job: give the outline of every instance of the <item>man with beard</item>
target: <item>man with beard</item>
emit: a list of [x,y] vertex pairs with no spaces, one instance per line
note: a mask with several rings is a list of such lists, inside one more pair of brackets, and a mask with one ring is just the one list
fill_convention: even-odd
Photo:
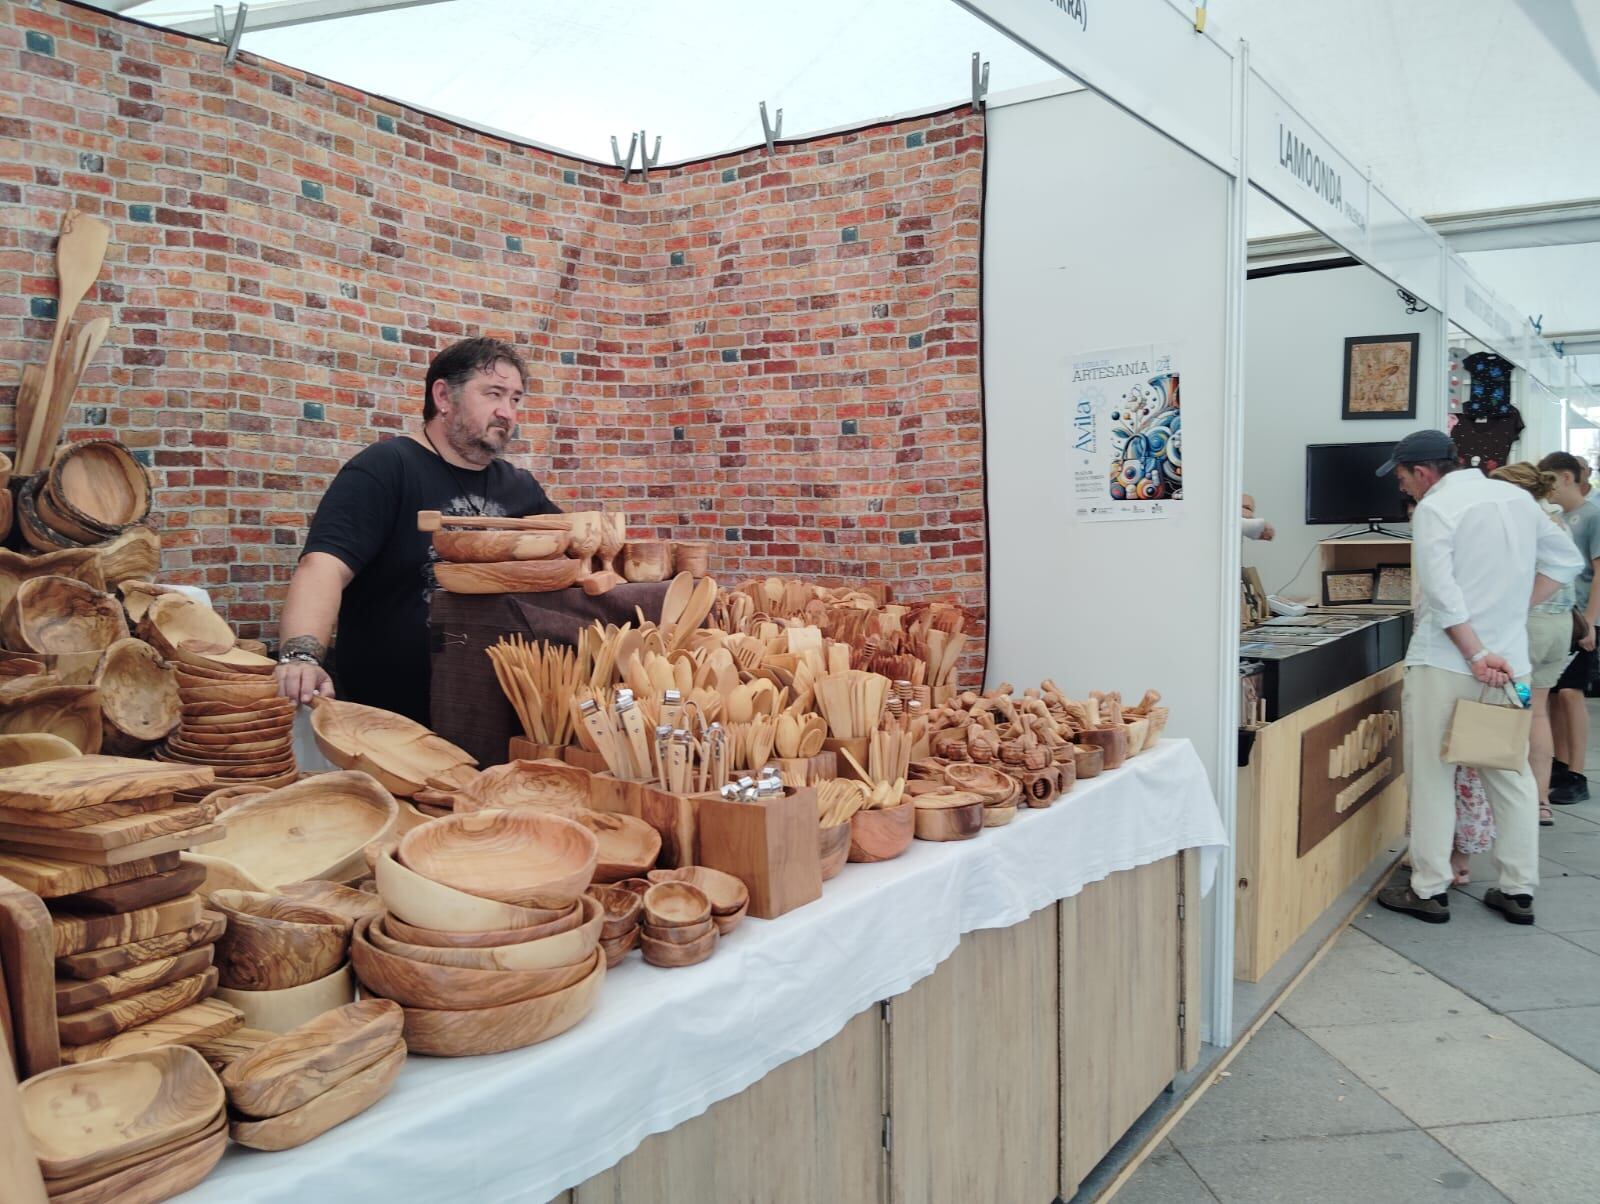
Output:
[[422,429],[366,447],[339,471],[318,506],[283,609],[277,677],[280,694],[303,703],[335,693],[325,662],[336,617],[339,623],[335,670],[340,697],[397,712],[428,725],[430,674],[427,626],[430,594],[435,587],[431,536],[416,530],[417,511],[437,510],[447,515],[521,516],[559,513],[532,474],[500,459],[512,433],[526,382],[526,367],[510,343],[481,337],[455,343],[434,357],[426,376]]

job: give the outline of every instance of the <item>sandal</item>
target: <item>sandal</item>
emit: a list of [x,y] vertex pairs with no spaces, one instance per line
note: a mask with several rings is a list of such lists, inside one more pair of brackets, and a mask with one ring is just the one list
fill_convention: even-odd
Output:
[[1541,803],[1539,806],[1539,825],[1543,827],[1554,827],[1553,813],[1548,803]]

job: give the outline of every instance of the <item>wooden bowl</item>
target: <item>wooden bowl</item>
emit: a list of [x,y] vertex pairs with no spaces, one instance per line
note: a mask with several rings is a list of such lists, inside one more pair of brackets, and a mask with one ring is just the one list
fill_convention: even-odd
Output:
[[166,751],[181,757],[206,763],[224,765],[232,763],[255,764],[275,764],[291,754],[292,744],[288,737],[240,741],[229,744],[194,744],[180,734],[175,734],[166,741]]
[[353,925],[358,920],[377,916],[384,912],[383,900],[375,893],[359,890],[347,885],[321,880],[310,880],[280,885],[278,892],[281,896],[316,907],[343,917]]
[[130,752],[168,736],[179,723],[179,698],[173,672],[152,646],[140,640],[130,638],[116,641],[105,650],[97,668],[94,683],[98,691],[102,714],[103,746],[105,750]]
[[491,809],[508,809],[520,806],[562,811],[588,809],[593,774],[579,767],[552,760],[516,760],[484,770],[454,794],[456,810],[464,812]]
[[272,721],[292,720],[296,705],[292,700],[265,697],[242,703],[217,700],[186,700],[180,691],[180,710],[184,724],[202,727],[247,724],[259,724]]
[[1120,726],[1113,728],[1084,730],[1076,738],[1079,743],[1086,744],[1097,747],[1102,751],[1103,759],[1102,766],[1103,770],[1112,770],[1119,767],[1127,756],[1128,736],[1126,727]]
[[513,561],[550,559],[563,556],[571,541],[570,530],[530,531],[473,531],[442,529],[433,533],[433,547],[441,560],[453,563],[492,563]]
[[234,1142],[245,1147],[267,1151],[282,1151],[300,1146],[366,1110],[388,1093],[404,1064],[407,1052],[405,1044],[398,1037],[390,1048],[370,1064],[296,1108],[271,1118],[256,1120],[233,1120],[228,1131]]
[[460,594],[485,594],[547,592],[568,588],[576,583],[583,570],[583,561],[563,556],[545,560],[516,560],[493,563],[452,563],[441,561],[432,565],[439,586],[449,592]]
[[919,840],[948,841],[969,839],[979,834],[983,826],[983,801],[976,796],[962,792],[945,795],[917,795],[913,802],[915,810],[915,835]]
[[405,1008],[405,1041],[410,1052],[432,1056],[471,1056],[501,1052],[538,1043],[571,1029],[591,1011],[605,978],[606,958],[598,957],[593,971],[586,978],[558,992],[496,1007],[465,1010]]
[[107,588],[113,588],[125,580],[147,578],[158,575],[160,566],[160,536],[148,526],[137,524],[128,528],[109,543],[98,549],[100,564]]
[[991,804],[985,805],[982,818],[982,826],[986,828],[1003,826],[1011,822],[1016,816],[1018,809],[1018,804],[1014,803]]
[[271,679],[259,679],[255,682],[241,683],[217,683],[205,685],[191,685],[178,681],[182,691],[182,702],[187,705],[198,703],[216,702],[248,707],[278,698],[276,683]]
[[749,891],[743,881],[731,874],[704,866],[690,866],[677,869],[654,870],[650,873],[643,889],[656,882],[679,881],[694,885],[707,895],[713,916],[730,914],[744,910],[749,902]]
[[524,907],[488,899],[455,889],[417,874],[400,862],[391,848],[378,855],[373,868],[380,895],[390,913],[409,924],[443,934],[469,935],[499,930],[522,930],[543,925],[569,914],[571,904],[558,900],[555,907]]
[[226,621],[209,606],[184,594],[164,593],[155,597],[139,622],[139,635],[169,657],[178,656],[180,646],[187,642],[227,649],[235,644],[235,634]]
[[563,934],[581,927],[584,921],[582,904],[574,903],[567,913],[543,924],[491,930],[475,933],[442,932],[405,923],[390,912],[385,913],[382,928],[387,935],[402,942],[437,948],[487,948],[531,942]]
[[630,541],[623,547],[622,574],[628,582],[660,582],[672,575],[673,545],[667,541]]
[[904,853],[915,835],[915,807],[911,800],[907,800],[892,808],[855,811],[850,821],[850,840],[848,859],[853,862],[877,862],[892,859]]
[[48,488],[51,496],[66,514],[75,521],[105,529],[119,530],[148,517],[151,507],[151,486],[148,472],[127,447],[115,440],[104,439],[66,443],[53,456],[48,475]]
[[843,867],[847,859],[851,841],[851,825],[847,822],[828,827],[819,827],[818,832],[819,852],[821,859],[822,880],[826,881],[837,875]]
[[549,900],[570,901],[577,898],[593,879],[598,852],[597,838],[587,827],[561,816],[524,809],[505,811],[485,811],[453,815],[416,828],[401,838],[399,860],[421,875],[470,894],[522,906],[549,906]]
[[642,922],[653,927],[673,927],[697,925],[711,916],[709,897],[700,888],[685,882],[670,881],[652,884],[644,893]]
[[409,718],[380,709],[334,699],[317,698],[310,717],[316,742],[327,759],[345,769],[359,768],[373,774],[389,791],[405,797],[429,786],[432,781],[449,777],[454,769],[477,765],[469,754]]
[[946,782],[956,789],[977,795],[990,804],[1011,803],[1019,797],[1020,783],[1015,777],[994,765],[983,765],[961,762],[953,762],[944,767],[943,772]]
[[727,936],[737,927],[746,914],[748,908],[746,904],[733,912],[725,914],[713,914],[713,922],[720,936]]
[[348,954],[352,922],[337,913],[281,896],[241,890],[215,890],[210,896],[210,906],[227,917],[227,927],[216,943],[215,959],[221,986],[241,990],[282,990],[322,979],[343,964]]
[[1127,756],[1131,757],[1142,751],[1145,747],[1150,725],[1148,720],[1141,718],[1125,721],[1124,725],[1127,731]]
[[106,586],[97,548],[69,548],[28,555],[6,549],[0,549],[0,611],[9,605],[23,581],[36,577],[49,575],[66,576],[80,581],[97,591],[105,590]]
[[653,939],[641,930],[639,946],[646,961],[652,965],[667,968],[689,966],[706,960],[715,950],[719,937],[717,930],[713,927],[696,940],[688,943],[666,943]]
[[1074,770],[1076,779],[1084,779],[1096,777],[1103,770],[1104,750],[1098,745],[1083,743],[1074,745]]
[[355,1000],[356,981],[347,962],[324,978],[292,988],[254,991],[219,987],[214,997],[244,1013],[245,1027],[275,1033],[287,1032],[329,1011],[347,1005]]
[[208,854],[230,860],[268,887],[313,879],[349,884],[368,873],[362,851],[366,844],[388,840],[397,824],[398,810],[394,798],[369,776],[349,771],[315,775],[234,806],[218,817],[227,831],[224,839],[207,847]]
[[129,636],[120,602],[112,595],[97,590],[73,578],[61,576],[39,576],[22,582],[4,613],[3,628],[7,645],[16,651],[54,654],[102,650]]
[[622,961],[626,954],[636,947],[640,938],[640,928],[635,925],[619,936],[614,938],[600,940],[600,947],[605,957],[608,968],[613,968]]
[[80,755],[78,748],[70,742],[58,736],[41,732],[26,732],[0,736],[0,768],[10,768],[16,766]]
[[222,1085],[201,1056],[187,1046],[166,1045],[46,1071],[25,1081],[20,1088],[21,1113],[43,1174],[53,1179],[92,1170],[199,1133],[212,1123],[225,1102]]
[[698,923],[674,927],[659,927],[646,923],[640,925],[642,936],[663,944],[689,944],[698,941],[708,933],[715,930],[714,917],[708,915],[706,919]]
[[352,965],[363,987],[405,1006],[446,1010],[467,1010],[498,1006],[560,991],[587,977],[602,956],[594,947],[584,962],[535,970],[473,969],[408,959],[383,950],[370,941],[367,931],[373,921],[361,921],[352,939]]
[[203,724],[181,719],[176,732],[189,743],[204,746],[226,746],[236,743],[289,738],[293,729],[293,718],[280,719],[270,718],[265,720],[240,723]]
[[675,541],[673,545],[673,574],[688,572],[695,577],[705,577],[708,573],[710,543],[694,541]]
[[69,542],[81,545],[98,547],[106,544],[118,534],[118,529],[91,523],[79,522],[70,516],[51,492],[47,482],[34,490],[32,494],[35,516],[40,523]]
[[388,1055],[402,1039],[403,1016],[399,1006],[387,1000],[369,999],[339,1007],[264,1043],[251,1052],[229,1064],[220,1077],[230,1106],[236,1113],[255,1118],[274,1117],[301,1106]]
[[396,933],[417,931],[401,924],[397,927],[391,915],[372,923],[367,938],[380,950],[413,960],[445,966],[484,970],[541,970],[580,963],[591,953],[601,937],[605,912],[599,901],[585,897],[580,908],[580,922],[575,926],[525,940],[493,945],[462,946],[411,942]]
[[642,911],[642,894],[615,886],[590,886],[585,895],[597,902],[602,908],[604,913],[600,940],[611,939],[621,936],[639,925]]
[[168,1190],[181,1190],[163,1168],[171,1168],[198,1154],[203,1164],[207,1159],[206,1150],[215,1147],[218,1140],[227,1141],[227,1116],[224,1108],[198,1132],[75,1174],[50,1178],[46,1183],[52,1204],[98,1204],[102,1201],[112,1201],[117,1204],[167,1198]]
[[0,734],[37,733],[51,734],[67,740],[84,755],[98,754],[101,748],[103,730],[98,691],[91,685],[48,685],[6,700],[0,707]]
[[[655,879],[648,877],[641,878],[637,877],[623,879],[611,884],[621,889],[627,890],[642,896],[656,880],[666,881],[676,879],[668,878]],[[673,874],[677,871],[659,871],[652,871],[652,874],[664,873]]]
[[589,829],[596,837],[598,851],[593,882],[607,884],[646,873],[655,865],[660,853],[662,839],[659,831],[641,818],[630,815],[581,810],[570,814],[571,819]]
[[208,668],[267,676],[273,675],[277,662],[240,644],[230,647],[193,640],[183,640],[176,648],[175,661],[193,668]]

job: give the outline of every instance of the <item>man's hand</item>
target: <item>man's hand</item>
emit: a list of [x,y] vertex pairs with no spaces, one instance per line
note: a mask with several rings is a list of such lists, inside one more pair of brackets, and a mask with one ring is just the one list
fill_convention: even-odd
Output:
[[1275,537],[1275,528],[1269,523],[1265,523],[1259,538],[1263,541],[1272,541]]
[[295,661],[276,666],[275,676],[280,696],[292,699],[303,705],[309,705],[315,697],[334,698],[335,692],[331,678],[322,666],[308,661]]
[[1587,633],[1579,642],[1579,648],[1586,652],[1591,652],[1595,650],[1596,646],[1596,629],[1593,624],[1589,624],[1587,628]]
[[1512,670],[1508,661],[1498,654],[1490,653],[1481,659],[1471,663],[1472,674],[1477,681],[1488,687],[1503,687],[1512,680]]

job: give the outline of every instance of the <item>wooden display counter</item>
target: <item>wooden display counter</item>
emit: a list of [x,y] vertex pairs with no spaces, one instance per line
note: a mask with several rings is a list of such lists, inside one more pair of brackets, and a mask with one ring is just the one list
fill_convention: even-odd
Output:
[[653,1136],[615,1166],[556,1198],[564,1204],[700,1204],[704,1201],[878,1201],[925,1204],[1066,1199],[1174,1077],[1197,1061],[1199,991],[1198,852],[1190,850],[1143,867],[1116,873],[1008,928],[970,932],[936,972],[899,996],[855,1016],[837,1036],[671,1131]]

